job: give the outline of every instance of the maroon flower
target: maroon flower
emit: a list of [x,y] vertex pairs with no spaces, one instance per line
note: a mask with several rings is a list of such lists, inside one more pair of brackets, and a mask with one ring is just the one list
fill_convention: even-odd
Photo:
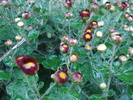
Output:
[[92,49],[92,45],[90,44],[86,44],[84,48],[86,51],[91,51]]
[[114,5],[119,5],[121,3],[118,1],[114,1]]
[[91,23],[90,21],[90,26],[93,28],[97,28],[98,26],[98,22],[96,21],[92,21]]
[[68,12],[66,14],[66,18],[69,19],[73,17],[73,14]]
[[99,8],[99,4],[95,3],[92,3],[90,6],[92,10],[98,10]]
[[113,42],[118,43],[122,42],[122,35],[120,34],[116,34],[112,36],[112,38]]
[[31,13],[26,11],[23,13],[22,12],[22,17],[25,18],[30,18],[31,17]]
[[63,53],[68,53],[69,49],[70,51],[70,46],[66,43],[62,43],[60,46],[60,51]]
[[69,56],[69,58],[70,62],[75,63],[73,62],[77,62],[79,58],[77,54],[73,53]]
[[78,42],[79,41],[75,38],[70,38],[68,42],[69,42],[70,45],[76,45]]
[[89,25],[87,28],[85,28],[84,32],[87,33],[93,34],[92,33],[92,29]]
[[128,21],[131,22],[133,21],[133,16],[131,15],[130,14],[127,18]]
[[27,57],[24,55],[20,55],[16,57],[15,56],[15,61],[18,66],[21,66],[19,65],[23,64],[23,59]]
[[92,34],[85,32],[87,33],[84,33],[82,37],[84,41],[85,40],[86,42],[92,40]]
[[119,5],[119,7],[123,10],[127,9],[129,7],[129,3],[125,2],[121,2]]
[[82,17],[83,22],[85,22],[88,18],[89,20],[90,16],[91,12],[87,9],[84,10],[80,11],[79,12],[81,19]]
[[59,70],[55,72],[55,73],[51,75],[51,78],[56,82],[60,84],[66,83],[68,81],[69,77],[67,70],[68,69],[63,69],[65,70]]
[[68,8],[72,7],[72,3],[71,0],[66,0],[65,3],[65,7]]
[[32,75],[36,73],[38,71],[39,67],[39,66],[35,58],[31,57],[26,57],[22,58],[19,62],[21,63],[18,63],[20,68],[25,74]]
[[63,35],[61,39],[61,41],[66,42],[68,41],[68,36],[67,35]]
[[76,84],[78,84],[82,82],[82,74],[78,72],[74,72],[72,76],[72,81]]
[[105,8],[109,9],[111,7],[111,3],[109,2],[107,2],[104,4]]

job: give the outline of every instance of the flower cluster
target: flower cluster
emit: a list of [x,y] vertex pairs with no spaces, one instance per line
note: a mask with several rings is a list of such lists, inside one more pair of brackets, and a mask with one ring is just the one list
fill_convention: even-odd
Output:
[[29,75],[33,75],[38,71],[39,67],[39,66],[35,58],[31,57],[28,57],[24,55],[20,55],[16,57],[15,60],[15,61],[18,66],[24,73]]

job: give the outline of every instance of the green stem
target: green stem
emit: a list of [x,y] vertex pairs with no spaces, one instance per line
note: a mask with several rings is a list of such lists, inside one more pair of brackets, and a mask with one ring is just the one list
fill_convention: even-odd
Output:
[[54,82],[46,91],[46,92],[42,95],[40,100],[41,100],[46,96],[44,95],[48,94],[51,90],[56,84],[56,82]]

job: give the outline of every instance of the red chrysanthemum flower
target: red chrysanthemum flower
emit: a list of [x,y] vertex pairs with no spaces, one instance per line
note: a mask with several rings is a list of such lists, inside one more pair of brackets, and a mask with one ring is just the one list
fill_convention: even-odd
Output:
[[60,51],[63,53],[68,53],[69,49],[70,51],[70,46],[66,43],[62,43],[60,46]]
[[25,57],[21,59],[19,66],[22,71],[26,74],[31,75],[35,74],[38,70],[39,68],[39,66],[35,58],[31,57]]
[[74,72],[72,76],[72,81],[76,84],[78,84],[82,82],[82,74],[78,72]]
[[68,8],[72,7],[72,1],[70,0],[66,0],[65,3],[65,7]]
[[78,42],[79,41],[75,38],[70,38],[68,41],[70,45],[76,45]]
[[77,62],[79,58],[77,54],[73,53],[69,56],[69,58],[70,62],[75,63],[73,62]]
[[86,34],[85,32],[82,36],[82,39],[87,42],[87,41],[91,41],[92,39],[92,34],[86,32]]
[[111,7],[111,3],[109,2],[107,2],[104,4],[105,8],[109,9]]
[[98,10],[99,8],[99,4],[95,3],[92,3],[90,6],[92,10]]
[[67,42],[69,38],[68,37],[67,35],[63,35],[61,38],[61,41],[66,42]]
[[22,55],[18,55],[20,56],[15,57],[15,61],[18,66],[21,66],[19,65],[23,64],[23,59],[27,57],[28,56]]
[[22,12],[22,17],[25,18],[30,18],[31,17],[31,13],[26,11],[23,13]]
[[127,9],[130,5],[128,4],[130,3],[125,2],[121,2],[119,5],[119,7],[123,10]]
[[84,33],[88,33],[92,34],[92,32],[93,32],[91,27],[89,26],[85,28]]
[[90,13],[91,14],[90,10],[86,9],[85,10],[79,11],[80,16],[82,19],[84,23],[87,19],[91,18],[90,17]]
[[91,23],[90,21],[90,26],[93,28],[97,28],[98,26],[98,22],[96,21],[92,21]]
[[59,70],[55,72],[55,73],[51,75],[51,78],[56,82],[60,84],[66,83],[68,81],[69,77],[67,69],[63,69],[65,70]]

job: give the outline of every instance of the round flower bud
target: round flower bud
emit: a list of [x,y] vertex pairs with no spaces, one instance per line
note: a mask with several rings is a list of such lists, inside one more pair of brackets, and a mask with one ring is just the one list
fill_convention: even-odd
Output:
[[130,5],[126,2],[121,2],[119,5],[119,7],[123,10],[127,9],[129,6]]
[[8,46],[12,46],[13,43],[12,40],[7,40],[6,42],[5,40],[5,45]]
[[8,0],[2,0],[1,3],[3,5],[8,5],[10,1]]
[[21,21],[17,23],[18,28],[19,27],[23,27],[24,25],[25,24]]
[[119,60],[122,62],[126,62],[128,60],[126,56],[123,55],[119,57]]
[[92,3],[90,6],[91,9],[94,10],[98,10],[99,8],[99,4],[95,3]]
[[69,57],[70,62],[75,63],[73,62],[77,62],[79,58],[77,54],[72,53]]
[[68,81],[69,77],[68,73],[66,69],[62,70],[59,70],[55,72],[55,73],[51,75],[51,78],[56,82],[60,84],[66,83]]
[[128,54],[131,56],[133,56],[133,48],[130,47],[128,50]]
[[19,64],[18,64],[20,68],[24,73],[28,75],[32,75],[36,74],[37,70],[38,72],[39,66],[35,58],[31,57],[25,57],[23,58],[22,58]]
[[92,34],[86,32],[86,34],[85,32],[82,36],[82,39],[87,42],[87,41],[91,41],[92,39]]
[[92,49],[92,45],[90,44],[86,44],[84,48],[86,51],[91,51]]
[[66,14],[66,18],[69,19],[73,17],[73,14],[68,12]]
[[62,43],[60,46],[60,51],[63,53],[68,53],[70,49],[70,46],[66,43]]
[[104,21],[99,21],[98,23],[98,27],[100,27],[104,26]]
[[124,27],[124,30],[128,32],[130,31],[130,28],[128,27]]
[[76,84],[78,84],[82,82],[82,74],[78,72],[74,72],[72,76],[72,81]]
[[98,22],[96,21],[92,21],[91,23],[90,21],[90,26],[93,28],[97,28],[98,26]]
[[96,34],[97,37],[100,38],[104,35],[103,34],[101,31],[97,31]]
[[15,22],[18,22],[22,20],[19,18],[15,18]]
[[61,41],[66,42],[68,41],[68,36],[67,35],[63,35],[61,39]]
[[15,38],[18,42],[19,41],[23,38],[19,35],[16,35]]
[[117,6],[121,3],[118,1],[114,1],[114,5],[118,5]]
[[121,43],[123,39],[121,34],[116,34],[111,37],[113,42],[117,43]]
[[117,31],[113,28],[111,28],[110,30],[109,28],[109,33],[113,33]]
[[23,13],[22,12],[22,17],[27,19],[28,18],[32,17],[31,16],[31,13],[26,11]]
[[106,50],[107,48],[105,44],[100,44],[97,46],[97,50],[101,52],[107,51]]
[[111,32],[111,37],[112,37],[117,34],[121,34],[117,32],[113,32],[112,34]]
[[103,89],[102,90],[107,88],[107,86],[105,82],[101,82],[103,83],[100,83],[99,87],[101,88],[99,89]]
[[128,18],[127,16],[127,19],[129,22],[133,22],[133,16],[131,14]]
[[78,42],[79,41],[75,38],[70,38],[68,41],[70,45],[76,45]]
[[87,22],[85,21],[88,20],[90,18],[90,14],[91,14],[90,10],[86,9],[85,10],[79,11],[79,14],[83,21],[83,22]]

